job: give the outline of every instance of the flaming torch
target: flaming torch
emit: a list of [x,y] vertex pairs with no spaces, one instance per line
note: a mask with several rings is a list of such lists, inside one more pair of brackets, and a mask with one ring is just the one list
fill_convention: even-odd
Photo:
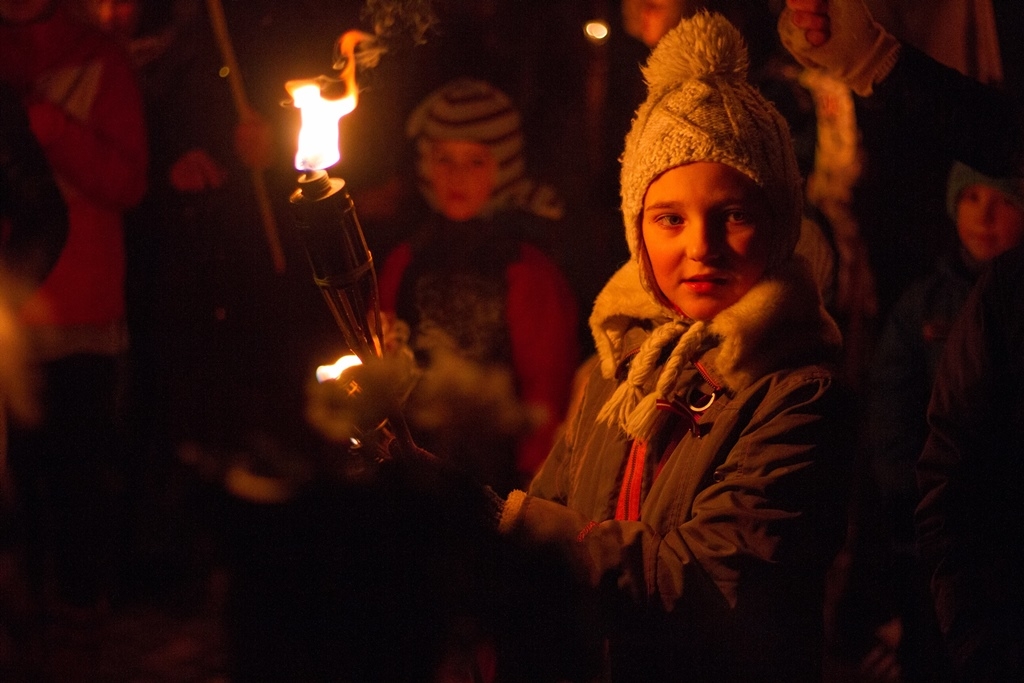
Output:
[[[295,107],[301,110],[301,125],[295,162],[299,175],[298,186],[290,196],[298,231],[302,239],[314,279],[355,358],[340,363],[345,367],[367,363],[382,357],[382,328],[376,276],[371,255],[344,180],[330,177],[325,169],[340,161],[339,130],[338,123],[341,117],[353,111],[357,104],[355,49],[360,42],[373,39],[372,35],[350,30],[338,39],[339,52],[346,58],[338,80],[325,77],[288,81],[285,85]],[[386,406],[384,419],[375,426],[376,432],[394,436],[403,449],[415,448],[397,404]],[[381,387],[372,387],[370,394],[380,394]]]
[[325,170],[340,160],[339,132],[338,123],[341,117],[353,111],[357,103],[354,50],[358,42],[373,38],[367,34],[349,31],[340,39],[348,57],[339,81],[322,76],[312,79],[288,81],[285,86],[302,117],[295,163],[296,169],[300,171],[298,186],[290,198],[314,278],[343,334],[348,347],[364,362],[370,357],[381,355],[381,321],[378,303],[376,277],[370,253],[344,180],[330,177]]

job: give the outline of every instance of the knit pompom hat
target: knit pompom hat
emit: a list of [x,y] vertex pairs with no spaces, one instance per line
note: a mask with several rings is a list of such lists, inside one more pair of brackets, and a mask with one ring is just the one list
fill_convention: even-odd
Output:
[[[645,193],[652,182],[667,170],[688,163],[706,161],[725,163],[741,172],[765,190],[774,214],[773,237],[769,266],[775,266],[791,256],[799,235],[802,206],[802,185],[788,125],[774,107],[746,79],[749,64],[747,50],[739,31],[722,16],[702,11],[682,21],[658,42],[642,71],[648,87],[648,98],[638,109],[625,142],[621,173],[622,210],[628,246],[633,259],[639,259],[640,221]],[[640,269],[645,288],[657,297],[657,289],[645,267]]]
[[[680,392],[681,369],[710,344],[717,343],[724,320],[764,308],[754,292],[774,289],[773,277],[797,265],[791,258],[799,235],[802,209],[802,186],[788,126],[771,104],[747,81],[748,53],[739,31],[722,16],[701,11],[678,24],[658,42],[642,71],[648,86],[648,97],[637,111],[625,144],[621,175],[622,210],[632,262],[623,267],[598,298],[590,322],[599,346],[611,318],[599,314],[603,299],[614,301],[614,307],[635,294],[653,298],[645,306],[653,305],[660,313],[652,317],[657,323],[632,358],[627,375],[599,412],[598,419],[619,427],[632,438],[649,439],[660,428],[665,416],[656,405]],[[700,161],[721,162],[739,171],[764,190],[773,213],[768,266],[773,270],[740,302],[709,321],[691,321],[670,306],[660,292],[641,250],[641,214],[646,190],[655,179],[671,168]],[[651,310],[633,300],[632,307],[651,317]],[[642,285],[633,290],[630,282]]]
[[485,81],[461,78],[450,82],[429,94],[414,110],[407,121],[406,132],[408,138],[415,141],[418,154],[417,177],[419,189],[431,207],[438,209],[437,198],[429,181],[428,159],[431,143],[437,140],[461,140],[479,143],[488,146],[498,165],[496,184],[490,201],[483,211],[487,214],[514,205],[552,219],[560,218],[564,209],[552,188],[537,185],[526,176],[524,145],[520,114],[506,94]]
[[954,162],[948,175],[946,201],[948,214],[955,222],[957,218],[957,208],[961,194],[965,188],[971,185],[982,185],[998,190],[1024,210],[1024,178],[1016,177],[990,177],[961,162]]

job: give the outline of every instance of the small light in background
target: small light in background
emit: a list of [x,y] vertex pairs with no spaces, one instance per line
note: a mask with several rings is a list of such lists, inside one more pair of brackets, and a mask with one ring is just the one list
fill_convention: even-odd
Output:
[[596,19],[587,22],[584,27],[584,32],[587,39],[594,44],[602,44],[607,41],[610,33],[609,28],[606,22],[602,20]]

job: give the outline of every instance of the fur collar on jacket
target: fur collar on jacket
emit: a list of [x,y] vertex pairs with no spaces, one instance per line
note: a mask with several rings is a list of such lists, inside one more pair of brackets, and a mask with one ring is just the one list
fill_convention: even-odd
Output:
[[642,285],[637,263],[632,260],[615,273],[597,297],[590,321],[603,377],[612,378],[633,349],[626,347],[627,332],[640,325],[651,330],[632,360],[627,377],[603,409],[600,418],[621,425],[630,436],[647,439],[656,425],[656,401],[672,396],[683,388],[676,385],[681,368],[714,346],[719,349],[712,372],[724,381],[726,388],[737,393],[765,375],[788,366],[835,357],[842,343],[838,327],[826,311],[804,259],[795,256],[768,274],[741,299],[709,321],[691,321],[663,307]]

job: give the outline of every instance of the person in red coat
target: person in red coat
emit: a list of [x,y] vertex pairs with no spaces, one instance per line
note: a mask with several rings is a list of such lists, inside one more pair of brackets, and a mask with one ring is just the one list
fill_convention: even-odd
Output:
[[10,433],[9,461],[18,497],[17,519],[36,596],[80,615],[96,614],[110,593],[117,494],[115,486],[118,449],[116,426],[119,360],[128,347],[125,319],[125,262],[122,213],[140,201],[145,191],[147,151],[140,95],[130,63],[115,41],[76,18],[71,3],[60,0],[1,0],[0,5],[0,81],[17,91],[27,112],[32,131],[54,175],[67,207],[68,237],[52,268],[26,297],[17,314],[29,340],[31,359],[40,373],[42,420],[35,426],[16,426]]

